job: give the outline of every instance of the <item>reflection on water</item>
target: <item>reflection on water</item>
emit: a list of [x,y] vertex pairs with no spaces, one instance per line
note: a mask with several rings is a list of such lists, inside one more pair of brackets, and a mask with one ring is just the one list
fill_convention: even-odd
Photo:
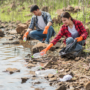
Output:
[[[25,56],[30,53],[30,49],[29,48],[25,48],[21,45],[18,46],[14,45],[2,45],[2,42],[8,41],[4,38],[0,39],[0,90],[13,90],[11,89],[16,90],[35,90],[35,88],[40,88],[40,90],[43,90],[44,87],[44,90],[55,90],[55,88],[50,86],[49,87],[49,83],[44,78],[38,77],[34,80],[31,79],[31,76],[29,73],[30,71],[30,69],[26,68],[26,64],[27,64],[24,59]],[[10,67],[11,68],[15,68],[20,69],[20,72],[16,72],[16,73],[10,75],[10,74],[6,72],[2,72],[4,71],[8,68]],[[24,77],[28,77],[30,78],[26,83],[22,84],[21,83],[21,78]],[[43,83],[41,83],[37,85],[38,84],[32,84],[35,82],[39,82],[37,81],[41,82]],[[36,68],[38,68],[37,66]]]

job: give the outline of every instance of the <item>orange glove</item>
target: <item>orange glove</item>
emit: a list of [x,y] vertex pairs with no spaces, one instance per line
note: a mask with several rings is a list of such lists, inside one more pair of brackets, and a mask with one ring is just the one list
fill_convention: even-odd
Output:
[[23,37],[24,40],[24,37],[27,38],[27,36],[29,33],[30,32],[26,32]]
[[77,42],[79,42],[83,40],[83,37],[81,36],[76,38]]
[[47,46],[48,47],[44,49],[40,52],[42,56],[43,55],[47,53],[46,52],[53,46],[53,43],[51,43]]
[[43,34],[47,34],[48,32],[49,26],[46,26],[43,32]]

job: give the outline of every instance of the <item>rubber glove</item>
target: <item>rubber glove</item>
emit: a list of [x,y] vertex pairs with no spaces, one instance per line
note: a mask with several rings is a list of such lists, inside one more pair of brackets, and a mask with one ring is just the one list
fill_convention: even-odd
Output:
[[30,32],[26,32],[23,37],[23,41],[25,42],[27,37],[29,33]]
[[46,53],[53,45],[53,43],[51,43],[47,46],[48,47],[44,49],[39,53],[42,55],[46,54]]
[[79,42],[83,40],[83,37],[81,36],[76,38],[77,42]]
[[43,32],[43,34],[47,34],[48,32],[49,26],[46,26]]

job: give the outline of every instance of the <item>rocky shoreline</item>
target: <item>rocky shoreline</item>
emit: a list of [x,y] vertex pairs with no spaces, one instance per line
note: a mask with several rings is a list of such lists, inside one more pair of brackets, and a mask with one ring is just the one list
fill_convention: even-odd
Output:
[[[59,41],[56,46],[52,47],[50,51],[49,50],[46,57],[39,58],[37,59],[31,58],[32,54],[28,54],[25,58],[25,60],[27,63],[26,67],[30,69],[33,67],[37,66],[38,62],[41,67],[41,68],[38,69],[38,71],[43,70],[53,69],[57,70],[57,74],[53,75],[54,74],[50,74],[44,77],[49,83],[51,86],[55,86],[58,88],[55,90],[90,90],[90,53],[83,52],[81,56],[74,59],[70,59],[64,58],[59,57],[59,53],[60,49],[65,46]],[[29,23],[30,25],[30,20],[26,22],[28,23],[22,23],[18,21],[16,22],[4,22],[0,21],[0,29],[1,27],[0,33],[0,37],[7,37],[8,41],[4,43],[3,44],[3,45],[10,44],[16,44],[16,45],[20,44],[24,46],[27,44],[26,48],[27,47],[30,47],[30,48],[33,54],[40,51],[46,47],[47,47],[47,44],[40,43],[39,41],[28,38],[28,41],[24,43],[22,40],[22,37],[28,27]],[[66,82],[60,82],[59,79],[68,74],[72,74],[73,76],[74,77],[70,80]],[[13,74],[15,72],[19,72],[21,71],[16,68],[7,68],[7,70],[5,70],[11,74]],[[22,83],[24,83],[30,78],[26,77],[21,77]],[[34,71],[31,71],[30,74],[32,74],[32,78],[35,79],[37,76]],[[41,82],[37,82],[38,85]],[[40,90],[42,89],[38,89],[36,90]],[[87,41],[89,44],[88,40]],[[31,47],[29,46],[33,46]]]

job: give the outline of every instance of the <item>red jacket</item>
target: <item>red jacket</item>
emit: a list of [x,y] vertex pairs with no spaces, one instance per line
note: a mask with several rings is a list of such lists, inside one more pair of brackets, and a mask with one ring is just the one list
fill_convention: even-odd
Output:
[[[66,40],[68,37],[72,37],[70,32],[68,30],[68,26],[62,25],[62,26],[58,34],[51,42],[51,44],[52,42],[54,46],[59,40],[62,36],[65,36],[66,38],[64,41],[65,45],[66,44]],[[84,41],[87,37],[88,35],[88,34],[86,30],[81,22],[77,20],[73,20],[73,22],[77,31],[78,31],[80,37],[81,36],[82,36]]]

